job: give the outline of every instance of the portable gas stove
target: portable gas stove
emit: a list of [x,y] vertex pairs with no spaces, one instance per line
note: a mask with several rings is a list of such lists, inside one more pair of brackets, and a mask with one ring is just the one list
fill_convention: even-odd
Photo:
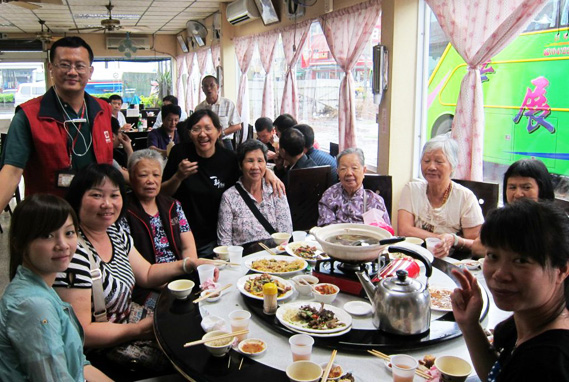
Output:
[[319,282],[326,283],[332,283],[339,287],[342,292],[362,297],[366,297],[365,292],[360,282],[355,274],[356,271],[366,271],[370,278],[371,279],[375,278],[378,270],[378,261],[362,263],[346,263],[332,259],[328,260],[321,260],[316,263],[313,270],[313,275],[319,279]]

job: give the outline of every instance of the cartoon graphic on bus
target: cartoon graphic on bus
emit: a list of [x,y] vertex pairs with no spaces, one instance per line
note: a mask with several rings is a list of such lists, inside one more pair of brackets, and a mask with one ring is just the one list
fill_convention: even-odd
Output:
[[[567,93],[567,74],[569,70],[569,0],[551,0],[528,26],[524,32],[510,43],[505,49],[482,66],[480,72],[483,85],[485,118],[484,145],[484,165],[507,166],[518,159],[527,158],[537,158],[543,161],[551,173],[569,176],[569,97]],[[427,111],[427,136],[430,137],[450,131],[456,107],[461,82],[468,67],[453,47],[448,43],[429,79]]]

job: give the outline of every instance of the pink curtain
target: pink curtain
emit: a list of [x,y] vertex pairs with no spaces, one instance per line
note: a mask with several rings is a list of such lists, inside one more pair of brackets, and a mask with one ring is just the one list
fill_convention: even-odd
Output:
[[273,32],[271,33],[265,34],[258,37],[257,41],[260,58],[263,68],[266,73],[264,84],[261,116],[274,119],[275,115],[273,82],[271,76],[271,71],[273,63],[276,44],[278,40],[279,34],[278,32]]
[[187,79],[185,106],[186,104],[186,110],[194,110],[195,106],[194,100],[195,98],[194,92],[194,88],[191,76],[193,70],[194,62],[195,52],[191,52],[186,55],[186,64],[188,76]]
[[177,77],[176,86],[176,94],[178,98],[180,105],[185,106],[185,95],[182,78],[183,78],[183,72],[185,68],[185,55],[181,55],[176,58]]
[[[207,57],[209,49],[210,48],[202,48],[197,51],[196,54],[200,76],[200,86],[201,84],[201,79],[206,75],[207,61]],[[205,98],[205,97],[204,93],[200,90],[198,90],[198,104],[202,102]],[[200,88],[201,89],[199,85],[198,88]]]
[[300,23],[295,26],[287,28],[281,31],[285,59],[287,65],[286,69],[284,85],[280,114],[288,113],[297,119],[298,111],[298,98],[295,77],[295,66],[300,56],[309,31],[311,20],[306,22]]
[[211,46],[211,53],[212,57],[213,67],[215,69],[219,66],[221,66],[221,61],[220,57],[221,51],[220,43],[218,42]]
[[530,20],[545,4],[548,0],[478,0],[474,1],[454,0],[425,0],[436,16],[440,25],[454,47],[468,65],[468,70],[462,81],[453,124],[453,136],[459,144],[459,163],[454,175],[456,178],[482,181],[484,129],[484,104],[480,70],[485,63],[498,53],[513,39],[519,34]]
[[[247,73],[249,69],[256,44],[256,36],[249,36],[251,37],[235,38],[234,40],[236,57],[241,73],[239,83],[238,95],[236,104],[236,108],[240,115],[244,126],[249,125],[249,107],[247,89]],[[243,131],[242,137],[242,141],[248,138],[245,135],[248,131]]]
[[355,108],[354,81],[351,71],[354,67],[361,53],[366,46],[376,24],[381,11],[381,0],[372,0],[322,16],[320,22],[331,53],[337,63],[346,74],[340,83],[339,96],[339,111],[338,115],[339,133],[339,147],[340,151],[350,147],[356,147],[355,130]]

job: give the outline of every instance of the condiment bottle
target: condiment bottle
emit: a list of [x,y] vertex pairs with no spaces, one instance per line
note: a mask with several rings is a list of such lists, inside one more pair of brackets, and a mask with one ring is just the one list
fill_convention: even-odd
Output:
[[263,306],[263,312],[268,315],[272,315],[276,313],[277,309],[277,292],[278,294],[277,286],[273,283],[267,283],[263,285],[263,295],[264,299]]

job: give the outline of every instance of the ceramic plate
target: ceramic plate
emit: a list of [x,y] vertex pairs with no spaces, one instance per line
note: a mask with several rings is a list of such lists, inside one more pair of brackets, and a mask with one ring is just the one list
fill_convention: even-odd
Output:
[[453,291],[453,289],[437,286],[429,286],[429,290],[431,297],[431,309],[435,311],[446,312],[452,312],[452,307],[451,303],[450,296]]
[[[255,274],[250,274],[252,275],[247,275],[240,278],[237,282],[237,288],[242,294],[246,296],[254,299],[263,300],[263,296],[258,296],[246,290],[245,287],[246,282],[250,279],[261,277],[263,275]],[[277,298],[278,301],[283,300],[289,297],[294,293],[294,289],[292,283],[277,276],[270,275],[271,279],[278,281],[280,284],[291,288],[286,293],[281,296]]]
[[[330,258],[322,251],[322,247],[318,242],[310,241],[300,241],[298,242],[294,242],[287,245],[285,249],[288,254],[295,257],[303,259],[309,261],[313,261]],[[316,248],[312,257],[304,257],[295,253],[299,247],[305,247],[307,246]],[[324,254],[324,256],[321,255]]]
[[301,301],[297,302],[286,304],[279,307],[276,313],[277,319],[284,325],[292,329],[306,333],[328,334],[343,331],[350,328],[352,324],[352,319],[351,315],[342,309],[325,303],[323,308],[333,312],[336,318],[345,325],[330,329],[314,329],[308,328],[302,323],[291,319],[302,306],[308,305],[317,310],[321,309],[321,304],[317,302],[312,302]]
[[252,271],[260,273],[268,273],[276,275],[289,275],[304,270],[308,264],[305,260],[285,255],[276,255],[274,256],[263,256],[245,260],[245,266]]
[[319,333],[307,332],[283,323],[283,326],[296,333],[303,334],[307,334],[313,337],[319,337],[323,338],[330,337],[334,337],[341,336],[349,332],[352,328],[352,326],[350,326],[344,330],[338,331],[339,332],[325,333]]
[[356,316],[361,316],[369,314],[372,310],[372,306],[368,303],[363,301],[351,301],[344,304],[343,308],[349,313]]

